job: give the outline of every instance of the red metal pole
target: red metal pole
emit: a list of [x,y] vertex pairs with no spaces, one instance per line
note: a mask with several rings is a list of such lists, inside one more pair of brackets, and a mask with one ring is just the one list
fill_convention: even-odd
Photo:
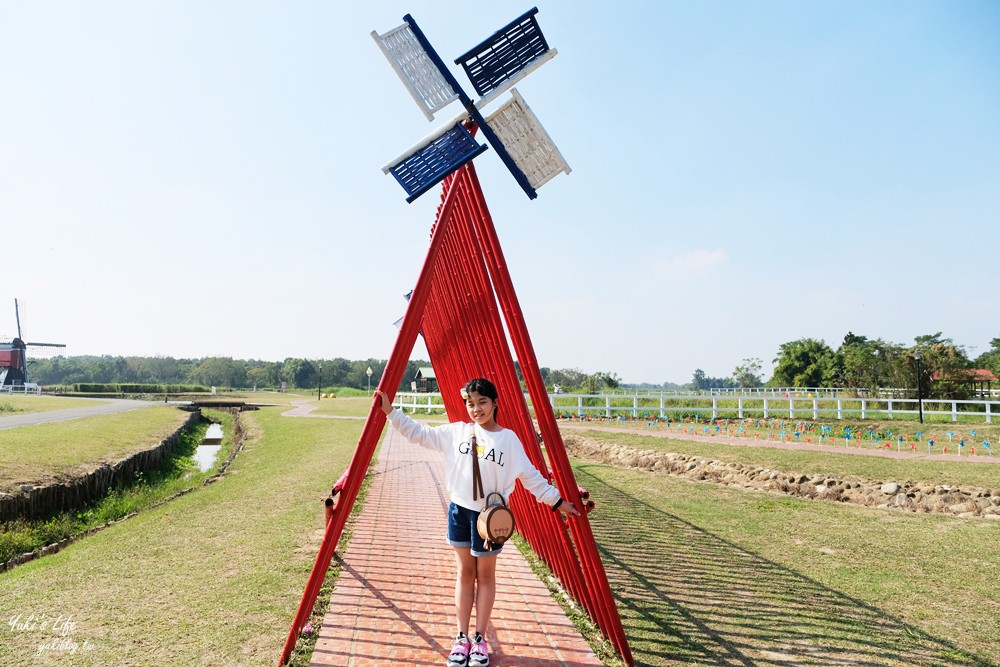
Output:
[[[510,424],[510,417],[504,418],[527,443],[526,449],[530,455],[534,446],[538,460],[544,460],[537,446],[533,425],[527,415],[526,408],[503,331],[495,296],[489,283],[478,243],[463,234],[461,240],[455,231],[473,223],[462,216],[453,221],[434,274],[432,293],[424,318],[423,330],[445,397],[452,395],[459,402],[457,388],[469,378],[475,376],[488,376],[496,381],[505,397],[516,397],[523,407],[520,411],[510,408],[502,414],[515,414],[515,422]],[[520,505],[519,522],[523,534],[558,575],[568,582],[567,572],[572,570],[563,565],[567,554],[573,553],[566,530],[552,515],[539,514],[537,502],[518,492],[511,501],[517,512]],[[443,361],[447,357],[456,357],[461,369],[460,381],[454,382]],[[460,403],[451,418],[465,420],[465,412]],[[552,538],[556,534],[565,541],[564,549],[555,548]],[[463,349],[477,351],[476,355],[454,353]],[[456,187],[468,187],[465,179],[456,182]],[[448,333],[448,344],[442,345],[440,338]],[[445,388],[450,384],[457,386],[454,392]],[[532,517],[543,517],[541,524]],[[539,527],[551,523],[544,531]],[[521,421],[526,427],[518,427]]]
[[[513,360],[497,307],[497,298],[492,284],[489,280],[490,273],[485,262],[482,244],[476,233],[476,218],[481,210],[472,195],[471,181],[467,173],[459,173],[459,180],[466,188],[462,191],[463,224],[456,224],[456,233],[462,236],[462,247],[475,250],[474,256],[470,259],[465,255],[466,266],[472,266],[471,274],[480,291],[491,303],[488,309],[477,303],[466,304],[462,312],[480,314],[488,312],[491,316],[487,331],[494,333],[495,349],[491,356],[497,362],[508,360],[503,373],[497,374],[505,396],[517,396],[516,400],[521,409],[517,412],[518,420],[511,426],[518,432],[529,458],[545,477],[549,476],[527,405],[513,365]],[[537,552],[578,599],[587,601],[586,589],[578,574],[580,566],[576,561],[568,532],[560,517],[541,511],[536,501],[524,491],[514,495],[511,502],[521,519],[522,533]]]
[[[541,522],[536,525],[530,523],[524,533],[538,553],[577,598],[586,603],[587,599],[585,587],[579,577],[579,565],[576,561],[567,530],[560,517],[553,515],[548,516],[532,511],[530,515]],[[521,436],[526,452],[537,468],[547,477],[551,477],[548,471],[521,388],[514,375],[516,389],[524,418],[527,422],[526,433],[522,432]],[[463,202],[468,202],[468,218],[471,225],[468,234],[474,239],[480,258],[485,256],[485,248],[475,229],[482,223],[478,219],[482,213],[482,204],[474,196],[472,176],[464,169],[460,175],[462,182],[468,185],[469,198],[463,197]],[[519,500],[519,493],[515,498],[515,503],[524,503],[526,507],[536,503],[533,499]],[[481,267],[484,276],[494,273],[482,262]],[[505,348],[505,354],[510,355],[509,348]],[[498,322],[497,326],[502,332],[502,325]],[[520,513],[524,515],[524,507]]]
[[[299,635],[311,612],[347,519],[356,500],[365,474],[371,461],[378,438],[387,420],[374,399],[362,433],[349,468],[356,474],[349,475],[342,490],[341,507],[327,524],[322,543],[284,646],[279,665],[287,664]],[[441,222],[447,219],[448,210],[455,204],[455,198],[450,192],[442,207],[443,217],[439,219],[429,250],[409,303],[392,352],[378,387],[393,398],[400,382],[418,333],[421,314],[426,304],[430,290],[430,278],[447,225]]]
[[[568,532],[559,515],[553,513],[546,507],[540,506],[535,499],[525,492],[519,492],[513,498],[514,508],[522,518],[530,519],[524,525],[523,533],[536,552],[579,599],[586,599],[582,584],[573,573],[579,570]],[[498,311],[495,311],[495,329],[503,343],[504,358],[510,360],[507,394],[516,394],[521,420],[519,433],[526,452],[537,469],[547,478],[551,478],[537,438],[537,434],[523,392],[512,363],[513,359]],[[481,212],[470,187],[467,191],[470,195],[462,200],[468,204],[467,217],[469,224],[468,229],[462,229],[471,245],[476,245],[479,279],[487,286],[494,309],[497,305],[495,286],[489,279],[491,272],[486,264],[482,242],[476,231],[477,219]],[[471,185],[469,175],[463,172],[460,179]]]
[[[522,370],[543,432],[556,477],[564,496],[578,507],[582,507],[579,491],[544,389],[534,351],[524,323],[524,318],[509,275],[493,222],[485,202],[474,167],[471,163],[461,170],[467,176],[476,195],[475,199],[481,208],[480,215],[475,217],[493,279]],[[569,522],[579,554],[585,563],[584,574],[591,585],[596,585],[599,595],[598,616],[595,620],[628,664],[634,663],[604,568],[598,553],[586,514]]]
[[[443,347],[450,353],[465,345],[467,350],[477,349],[476,366],[471,365],[472,355],[459,355],[463,369],[462,380],[475,375],[488,375],[494,378],[506,397],[516,393],[522,407],[513,427],[525,443],[526,453],[544,469],[544,458],[538,445],[511,359],[497,309],[496,297],[486,278],[488,273],[483,263],[481,248],[472,229],[473,221],[470,217],[476,206],[460,207],[463,214],[453,224],[447,237],[435,275],[432,300],[425,315],[425,336],[430,348]],[[523,492],[517,492],[512,499],[512,505],[520,518],[521,532],[576,597],[584,603],[589,613],[596,618],[597,612],[587,594],[567,529],[556,515],[539,510],[537,503]],[[430,319],[453,337],[443,346],[430,335]],[[497,367],[496,360],[510,359],[509,374],[495,370],[491,373],[483,373],[484,364]],[[469,180],[460,177],[456,184],[463,196],[468,192]],[[465,332],[479,333],[479,338],[470,340],[461,336]],[[432,351],[436,367],[440,365],[438,352]],[[436,313],[431,310],[438,301],[443,309]],[[467,235],[459,233],[465,231],[464,221],[470,225]],[[486,341],[483,337],[491,332],[497,332]],[[439,378],[445,381],[444,373],[438,372]],[[462,239],[456,243],[456,235],[463,235]],[[522,420],[528,427],[519,426]]]

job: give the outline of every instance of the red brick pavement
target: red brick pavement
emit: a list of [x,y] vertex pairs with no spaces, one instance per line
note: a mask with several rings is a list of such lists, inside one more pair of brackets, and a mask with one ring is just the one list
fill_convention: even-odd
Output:
[[[398,665],[444,665],[456,630],[454,616],[454,552],[446,541],[447,492],[443,480],[443,461],[441,455],[404,441],[390,426],[383,444],[364,509],[355,526],[310,664],[355,667]],[[507,545],[498,557],[497,594],[491,623],[486,635],[491,649],[491,666],[541,667],[546,666],[582,667],[602,665],[514,545]],[[399,517],[411,517],[409,527],[402,532],[395,529]]]

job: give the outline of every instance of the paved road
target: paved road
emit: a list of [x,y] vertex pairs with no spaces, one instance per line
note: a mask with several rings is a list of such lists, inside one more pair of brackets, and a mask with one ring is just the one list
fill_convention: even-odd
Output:
[[118,399],[108,399],[105,403],[74,408],[42,412],[0,417],[0,430],[32,425],[65,421],[100,415],[122,412],[150,406],[157,403],[149,401]]

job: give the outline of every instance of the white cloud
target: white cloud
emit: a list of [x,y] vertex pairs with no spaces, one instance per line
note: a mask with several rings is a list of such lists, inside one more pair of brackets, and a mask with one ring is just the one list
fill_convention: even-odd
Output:
[[686,254],[678,255],[669,259],[654,261],[652,268],[654,273],[662,276],[677,277],[709,274],[728,262],[728,256],[724,247],[713,250],[698,249]]

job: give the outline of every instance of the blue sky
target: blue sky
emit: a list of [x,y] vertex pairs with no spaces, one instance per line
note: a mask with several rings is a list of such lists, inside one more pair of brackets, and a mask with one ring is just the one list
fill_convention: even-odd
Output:
[[[616,372],[627,382],[688,382],[695,368],[724,377],[746,356],[771,361],[781,343],[803,337],[823,338],[835,348],[847,331],[902,343],[939,330],[977,356],[1000,334],[1000,292],[996,288],[1000,217],[1000,4],[993,2],[539,2],[538,21],[558,56],[518,86],[574,170],[545,185],[529,202],[490,150],[475,161],[542,366]],[[405,301],[424,258],[438,195],[406,205],[402,190],[379,168],[459,111],[446,109],[433,124],[425,121],[368,34],[393,28],[410,12],[447,63],[532,5],[489,3],[459,9],[452,3],[212,2],[0,2],[0,218],[7,249],[0,299],[0,336],[16,334],[12,299],[21,299],[26,339],[68,343],[63,353],[272,359],[389,356]]]

